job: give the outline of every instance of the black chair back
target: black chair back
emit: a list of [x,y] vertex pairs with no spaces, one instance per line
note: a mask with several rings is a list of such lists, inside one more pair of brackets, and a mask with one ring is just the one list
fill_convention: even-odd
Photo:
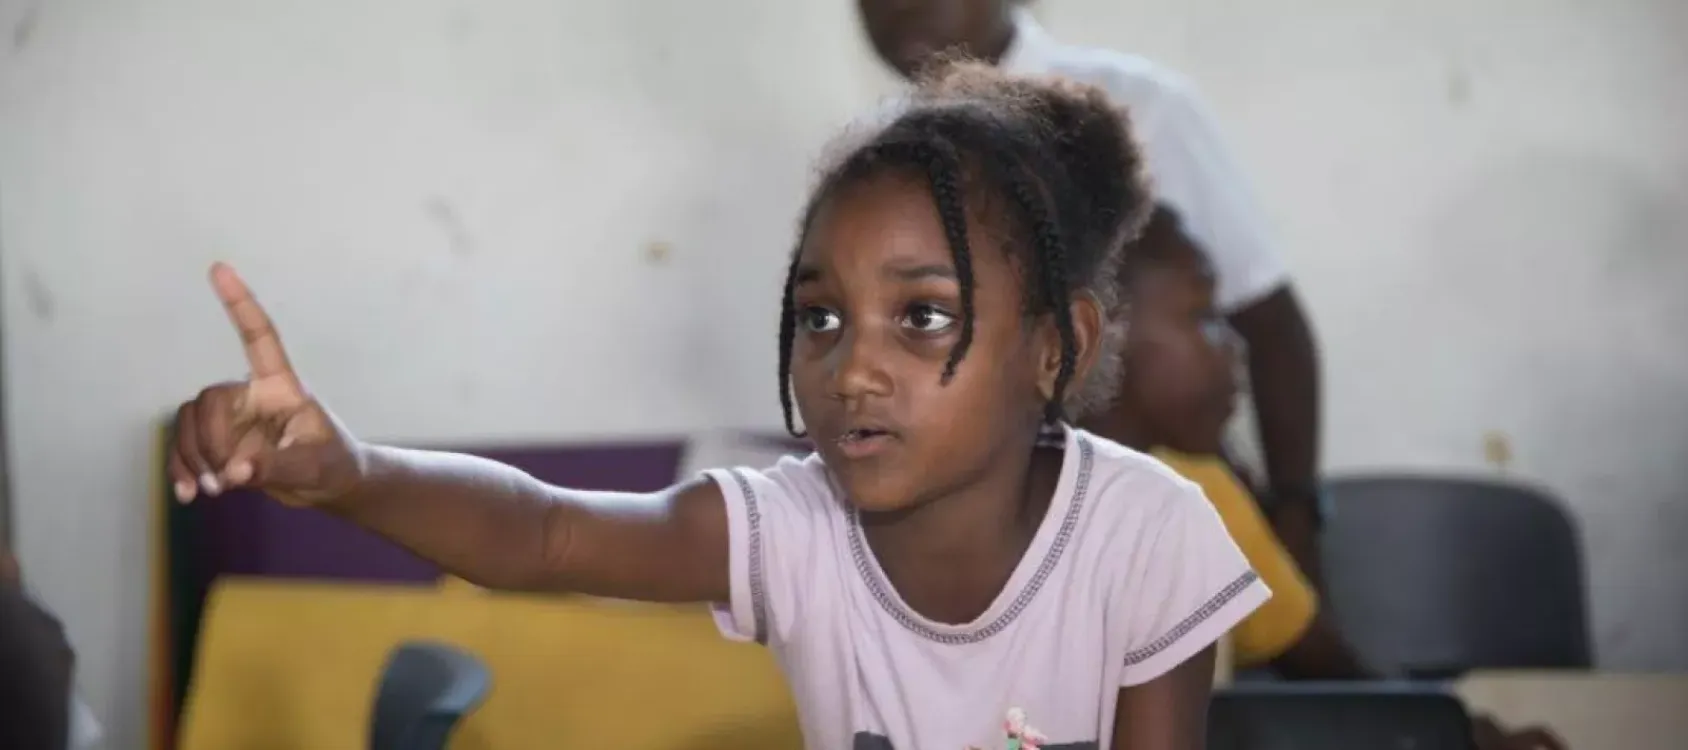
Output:
[[371,729],[371,750],[444,750],[452,729],[483,701],[489,690],[490,676],[484,664],[473,655],[447,643],[412,642],[399,646],[389,658],[384,670],[376,699]]
[[1264,684],[1256,686],[1239,686],[1215,692],[1208,712],[1208,750],[1473,750],[1470,718],[1458,699],[1434,687],[1380,684]]
[[1585,601],[1584,569],[1575,524],[1557,500],[1537,488],[1496,482],[1424,476],[1350,476],[1326,484],[1333,506],[1323,539],[1326,602],[1339,627],[1368,664],[1397,676],[1450,678],[1475,668],[1588,668],[1592,662]]

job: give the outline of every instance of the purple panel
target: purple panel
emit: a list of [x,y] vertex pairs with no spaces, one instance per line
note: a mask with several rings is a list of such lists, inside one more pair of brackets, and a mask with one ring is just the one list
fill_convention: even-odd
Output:
[[319,511],[282,506],[255,492],[239,491],[204,505],[206,511],[204,544],[210,557],[208,571],[212,577],[223,575],[267,576],[293,578],[320,578],[393,583],[430,583],[439,577],[438,569],[398,546],[345,521]]
[[[196,505],[204,515],[204,533],[199,546],[207,583],[223,574],[401,583],[431,583],[439,577],[438,568],[392,543],[343,520],[321,512],[282,506],[254,492],[236,491],[211,502]],[[678,443],[491,449],[465,451],[511,464],[547,482],[585,489],[653,491],[670,485],[677,473],[683,447]]]
[[794,437],[786,434],[753,433],[746,436],[753,443],[764,447],[782,451],[794,456],[805,456],[815,451],[815,447],[810,439]]
[[469,449],[463,451],[513,465],[548,483],[582,489],[645,492],[660,490],[672,484],[677,477],[684,447],[682,442],[640,444],[608,444],[556,447]]

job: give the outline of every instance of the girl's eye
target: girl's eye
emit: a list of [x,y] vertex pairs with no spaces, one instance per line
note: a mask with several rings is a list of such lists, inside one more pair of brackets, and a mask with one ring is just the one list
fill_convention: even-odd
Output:
[[915,305],[910,308],[904,318],[904,324],[924,333],[940,333],[952,327],[957,321],[956,317],[942,310],[930,305]]
[[801,323],[807,330],[817,333],[829,332],[837,329],[842,324],[839,315],[834,311],[820,307],[805,307],[797,313]]

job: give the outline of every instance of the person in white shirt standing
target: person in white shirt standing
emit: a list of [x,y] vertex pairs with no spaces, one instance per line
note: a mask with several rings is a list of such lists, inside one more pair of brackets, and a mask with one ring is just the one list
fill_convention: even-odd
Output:
[[1287,270],[1271,240],[1265,220],[1239,168],[1223,142],[1211,117],[1189,83],[1173,72],[1142,58],[1109,50],[1058,43],[1015,0],[857,0],[863,27],[880,58],[908,79],[942,53],[957,52],[993,63],[1008,73],[1057,76],[1102,88],[1129,113],[1159,200],[1180,216],[1186,231],[1209,256],[1216,273],[1218,306],[1246,343],[1248,371],[1264,456],[1266,485],[1256,492],[1282,541],[1317,588],[1320,584],[1317,536],[1323,518],[1317,476],[1320,389],[1317,347]]

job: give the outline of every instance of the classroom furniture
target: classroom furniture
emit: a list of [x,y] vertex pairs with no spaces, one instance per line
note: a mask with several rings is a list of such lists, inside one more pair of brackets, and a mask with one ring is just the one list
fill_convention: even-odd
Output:
[[424,641],[411,641],[399,645],[390,655],[381,675],[370,725],[370,750],[445,750],[449,736],[460,722],[485,700],[490,686],[490,676],[485,665],[471,653],[447,643]]
[[1471,720],[1459,699],[1435,685],[1400,683],[1286,684],[1243,684],[1215,691],[1208,713],[1208,750],[1471,750]]
[[1464,700],[1470,713],[1490,715],[1506,727],[1546,726],[1560,736],[1571,750],[1680,750],[1688,745],[1688,674],[1633,674],[1548,670],[1475,671],[1456,682],[1452,690]]
[[[215,501],[183,505],[175,501],[163,465],[172,436],[169,424],[160,430],[151,496],[157,514],[151,683],[152,727],[149,750],[174,750],[182,703],[190,691],[207,593],[224,576],[357,582],[432,587],[441,577],[439,568],[386,540],[327,513],[279,505],[253,491],[239,490],[222,495]],[[660,439],[518,446],[457,446],[452,449],[508,463],[549,482],[585,489],[648,491],[671,485],[688,447],[685,441]]]
[[1331,509],[1323,537],[1326,603],[1344,633],[1367,663],[1396,676],[1448,678],[1479,668],[1587,668],[1592,664],[1583,565],[1577,529],[1561,503],[1541,488],[1497,481],[1421,475],[1348,475],[1327,482]]
[[803,746],[795,708],[771,653],[761,646],[724,640],[705,607],[644,604],[579,597],[539,597],[490,592],[458,582],[448,588],[224,576],[212,589],[179,732],[179,750],[291,750],[366,746],[372,719],[372,696],[388,654],[406,641],[446,642],[473,653],[485,665],[495,689],[451,734],[452,750],[559,747],[605,747],[620,750],[787,750]]

